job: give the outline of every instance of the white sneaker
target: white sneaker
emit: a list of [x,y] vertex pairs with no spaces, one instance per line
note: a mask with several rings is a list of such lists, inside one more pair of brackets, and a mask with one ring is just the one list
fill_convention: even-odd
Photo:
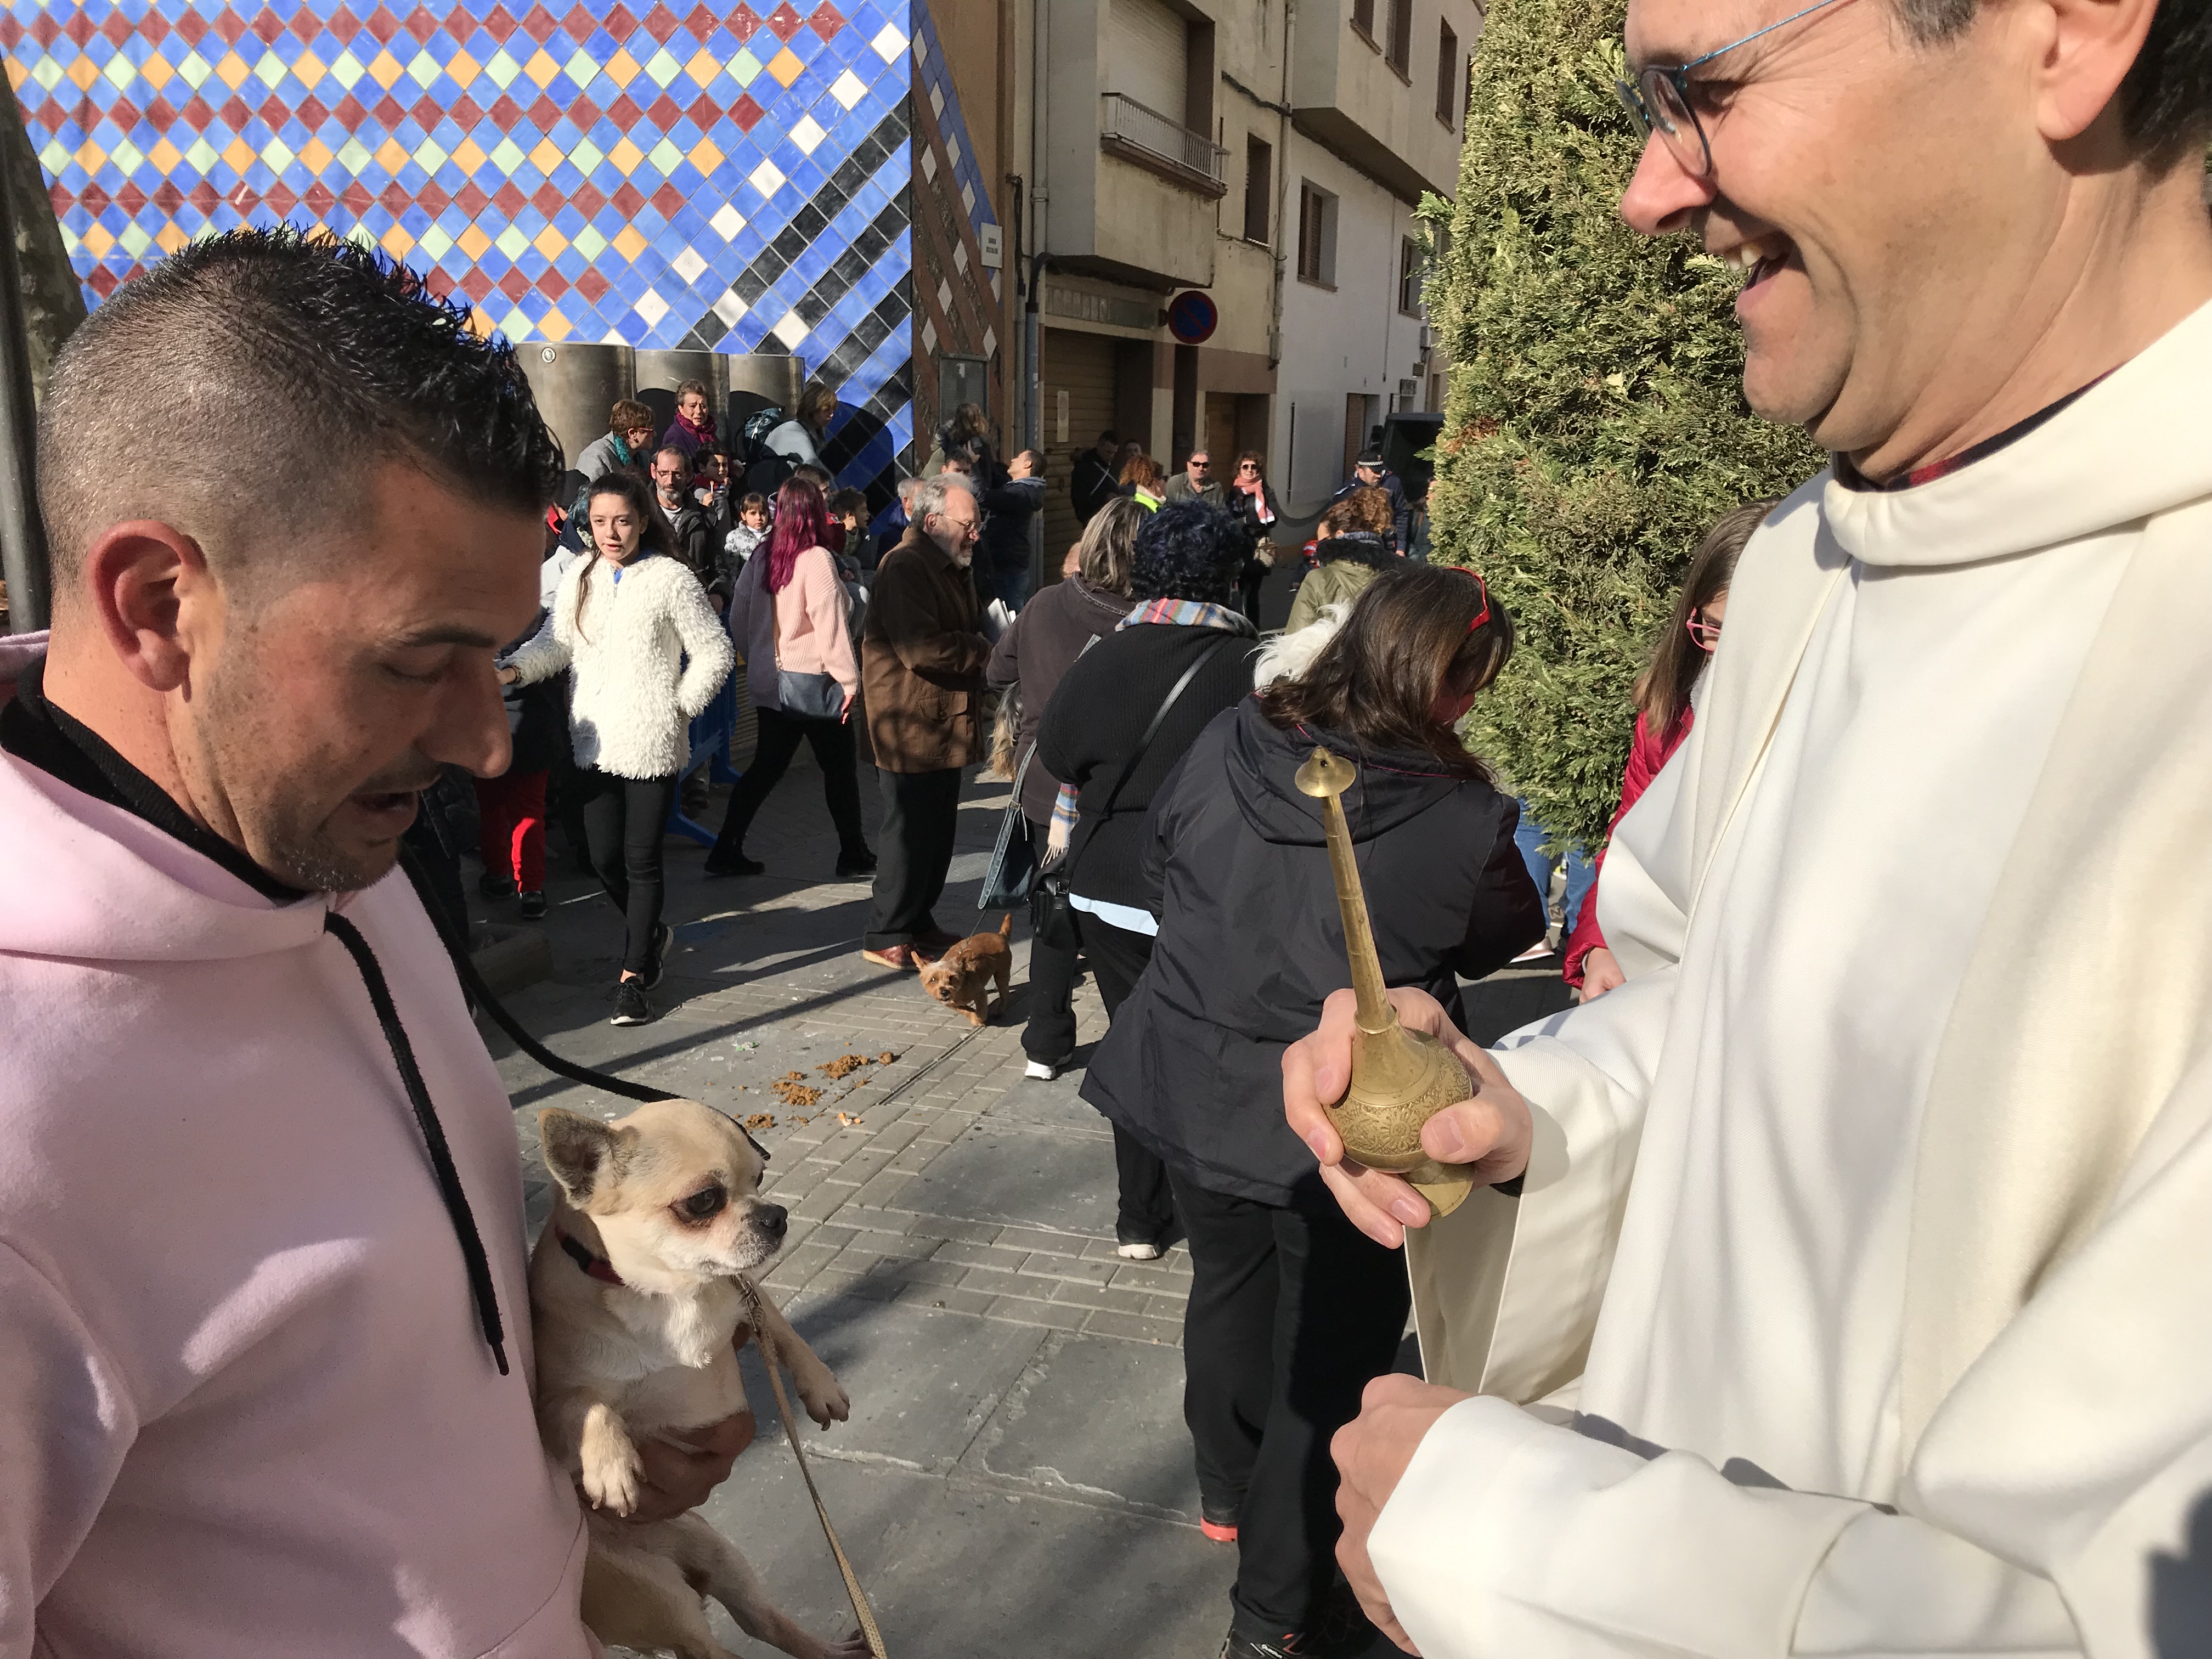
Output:
[[1027,1061],[1024,1075],[1027,1079],[1048,1081],[1055,1080],[1060,1073],[1062,1067],[1060,1064],[1031,1059]]
[[1117,1244],[1116,1255],[1134,1261],[1149,1261],[1159,1259],[1163,1253],[1160,1246],[1153,1242],[1123,1242]]

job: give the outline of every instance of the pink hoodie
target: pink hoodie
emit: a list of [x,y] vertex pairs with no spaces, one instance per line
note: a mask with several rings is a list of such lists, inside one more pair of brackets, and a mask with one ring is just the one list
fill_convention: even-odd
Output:
[[514,1374],[501,1376],[479,1327],[459,1243],[360,969],[325,924],[327,896],[279,908],[161,830],[0,752],[0,1659],[33,1655],[290,1659],[307,1655],[584,1659],[596,1651],[577,1613],[585,1537],[573,1490],[542,1452],[529,1401],[532,1368],[517,1148],[507,1101],[432,927],[403,873],[335,903],[374,951],[441,1120],[489,1259]]

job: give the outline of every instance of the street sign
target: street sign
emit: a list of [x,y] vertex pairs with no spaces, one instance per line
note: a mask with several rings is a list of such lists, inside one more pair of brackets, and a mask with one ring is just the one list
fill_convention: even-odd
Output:
[[1170,331],[1178,342],[1194,345],[1204,343],[1215,331],[1218,319],[1217,307],[1204,292],[1188,289],[1172,299],[1167,312]]

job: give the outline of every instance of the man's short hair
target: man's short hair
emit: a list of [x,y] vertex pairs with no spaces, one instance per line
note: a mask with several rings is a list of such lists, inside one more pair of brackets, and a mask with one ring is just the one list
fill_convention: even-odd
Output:
[[1118,435],[1114,429],[1109,428],[1101,432],[1097,441],[1097,444],[1119,444]]
[[1034,476],[1043,477],[1048,465],[1047,458],[1043,453],[1033,448],[1026,448],[1018,453],[1015,459],[1026,460]]
[[[2162,173],[2202,148],[2212,130],[2212,10],[2197,0],[2160,0],[2145,40],[2119,92],[2124,132],[2137,153],[2154,170]],[[1896,0],[1910,34],[1924,44],[1948,40],[1972,27],[1981,0]]]
[[665,445],[653,453],[653,460],[656,465],[663,456],[673,456],[685,472],[692,471],[692,458],[681,448],[672,445]]
[[[274,569],[308,532],[362,510],[375,467],[392,460],[418,467],[469,497],[536,518],[555,497],[563,471],[562,450],[541,417],[512,347],[471,331],[467,306],[437,298],[416,274],[348,240],[287,227],[238,230],[191,245],[118,289],[76,331],[58,356],[37,423],[38,488],[61,593],[69,591],[88,547],[106,527],[137,518],[167,522],[199,540],[218,575]],[[316,489],[284,488],[275,480],[316,477]]]
[[811,463],[799,463],[793,470],[790,477],[811,483],[826,494],[835,482],[826,469]]
[[911,504],[925,480],[916,477],[906,477],[897,480],[895,489],[901,504],[911,513]]
[[920,481],[908,509],[910,519],[918,524],[932,514],[941,514],[951,494],[957,491],[975,500],[975,492],[969,478],[960,474],[941,473],[935,477]]
[[609,431],[619,434],[642,428],[658,428],[657,417],[650,406],[633,399],[623,399],[616,402],[610,410]]

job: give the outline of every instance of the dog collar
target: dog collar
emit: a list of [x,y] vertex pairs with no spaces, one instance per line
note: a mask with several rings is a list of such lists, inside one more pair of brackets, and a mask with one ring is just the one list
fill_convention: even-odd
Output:
[[556,1234],[560,1246],[587,1275],[609,1284],[621,1285],[625,1283],[607,1259],[597,1255],[580,1241],[562,1231]]

